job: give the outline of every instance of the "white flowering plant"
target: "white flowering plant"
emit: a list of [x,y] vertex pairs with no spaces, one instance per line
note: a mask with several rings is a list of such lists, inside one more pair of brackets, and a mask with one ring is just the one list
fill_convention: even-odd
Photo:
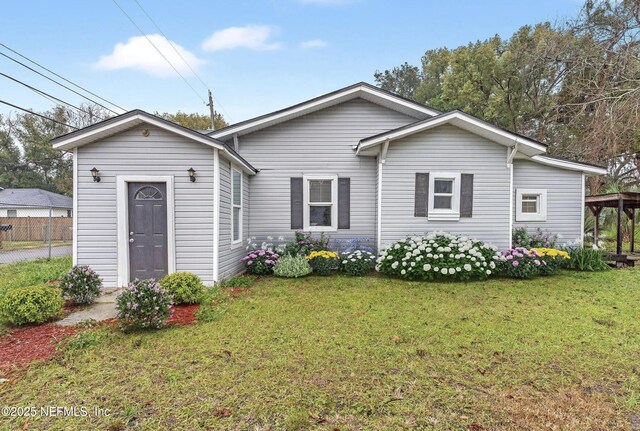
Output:
[[434,232],[421,236],[414,236],[398,241],[381,252],[377,260],[376,270],[385,274],[411,280],[449,279],[454,280],[485,279],[495,273],[497,262],[501,260],[501,256],[496,247],[468,237],[441,232]]
[[360,276],[367,273],[373,269],[375,262],[375,255],[367,250],[353,250],[355,251],[341,254],[342,261],[341,264],[341,268],[344,273],[354,276]]

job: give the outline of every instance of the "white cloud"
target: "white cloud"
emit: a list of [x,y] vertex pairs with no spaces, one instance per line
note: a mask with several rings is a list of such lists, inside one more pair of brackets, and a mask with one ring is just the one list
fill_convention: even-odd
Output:
[[[139,70],[155,76],[168,77],[176,74],[173,69],[144,36],[130,37],[127,42],[116,44],[112,53],[101,57],[93,66],[99,69],[107,70],[130,69]],[[159,34],[152,34],[147,36],[153,43],[175,67],[180,73],[189,73],[189,68],[171,46],[169,41]],[[178,44],[173,43],[174,47],[194,69],[205,62]]]
[[231,27],[221,30],[215,32],[203,42],[202,48],[207,51],[215,51],[228,49],[243,48],[254,50],[277,50],[283,46],[277,42],[272,42],[269,40],[277,30],[273,27],[264,25],[248,25],[243,27]]
[[321,39],[315,39],[311,40],[305,41],[299,44],[299,47],[303,49],[308,49],[323,48],[328,46],[327,42]]

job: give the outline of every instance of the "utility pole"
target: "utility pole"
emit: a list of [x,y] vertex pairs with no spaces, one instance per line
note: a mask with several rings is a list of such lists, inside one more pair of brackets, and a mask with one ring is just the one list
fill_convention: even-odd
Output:
[[207,106],[209,106],[210,110],[211,122],[212,130],[215,130],[215,113],[214,109],[213,98],[211,90],[208,90],[208,94],[209,102]]

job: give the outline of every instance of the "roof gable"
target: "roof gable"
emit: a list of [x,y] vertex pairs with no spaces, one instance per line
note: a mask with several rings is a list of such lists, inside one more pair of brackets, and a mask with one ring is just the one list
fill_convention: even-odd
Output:
[[322,109],[340,104],[353,99],[360,98],[408,115],[417,119],[424,119],[441,113],[434,109],[363,82],[355,84],[317,97],[292,106],[232,125],[209,133],[210,136],[220,139],[226,139],[236,134],[240,136],[246,134],[294,119]]
[[257,173],[256,169],[240,156],[235,150],[224,143],[212,137],[153,115],[141,110],[134,110],[123,114],[55,138],[51,142],[53,148],[63,150],[70,150],[117,134],[146,123],[223,151],[227,157],[241,165],[251,173]]
[[445,113],[376,135],[361,140],[357,146],[357,154],[370,155],[376,152],[375,147],[387,141],[393,141],[440,126],[447,124],[455,126],[490,140],[508,147],[518,147],[518,151],[529,156],[544,154],[546,150],[546,145],[536,141],[486,122],[463,112],[458,110]]

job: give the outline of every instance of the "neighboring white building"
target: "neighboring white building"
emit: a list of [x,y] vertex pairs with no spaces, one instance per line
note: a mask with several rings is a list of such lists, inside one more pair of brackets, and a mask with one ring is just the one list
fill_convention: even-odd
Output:
[[10,188],[0,189],[0,217],[48,217],[50,207],[52,217],[71,217],[73,209],[73,199],[69,197],[44,190],[36,188]]

